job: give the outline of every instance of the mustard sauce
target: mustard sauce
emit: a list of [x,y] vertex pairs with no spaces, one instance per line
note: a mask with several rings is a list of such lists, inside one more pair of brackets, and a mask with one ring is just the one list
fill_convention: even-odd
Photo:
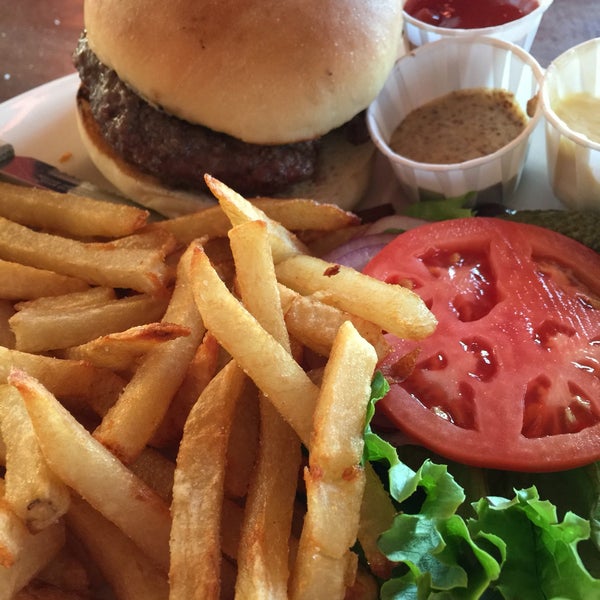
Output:
[[452,92],[429,102],[409,113],[394,132],[390,141],[391,148],[397,153],[414,161],[432,164],[447,164],[458,163],[488,155],[500,149],[519,135],[526,128],[527,118],[510,91],[500,89],[472,88]]

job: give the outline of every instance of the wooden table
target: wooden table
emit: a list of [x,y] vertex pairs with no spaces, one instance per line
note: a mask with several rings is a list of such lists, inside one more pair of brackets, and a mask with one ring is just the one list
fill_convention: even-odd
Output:
[[0,102],[54,79],[74,71],[71,55],[83,26],[83,0],[1,0],[0,5]]
[[[73,72],[71,55],[83,25],[82,0],[0,0],[0,102],[60,76]],[[544,67],[556,56],[569,47],[587,39],[600,36],[600,2],[596,0],[555,0],[544,16],[532,52]]]

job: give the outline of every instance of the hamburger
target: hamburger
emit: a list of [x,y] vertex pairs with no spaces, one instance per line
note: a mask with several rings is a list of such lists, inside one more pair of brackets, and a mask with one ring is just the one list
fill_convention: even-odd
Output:
[[208,172],[246,196],[308,197],[350,208],[359,201],[367,186],[374,149],[364,123],[364,110],[379,92],[400,51],[402,31],[402,2],[398,0],[277,0],[247,0],[241,3],[230,0],[86,0],[84,4],[84,28],[73,58],[82,81],[77,94],[77,117],[82,140],[93,162],[105,177],[126,195],[168,216],[189,212],[210,201],[202,178]]

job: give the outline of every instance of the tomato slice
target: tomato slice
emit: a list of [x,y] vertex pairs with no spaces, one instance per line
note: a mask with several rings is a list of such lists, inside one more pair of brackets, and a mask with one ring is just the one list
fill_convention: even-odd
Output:
[[[476,466],[523,471],[547,471],[568,469],[600,459],[600,255],[572,239],[540,227],[491,218],[476,217],[427,224],[399,235],[369,262],[363,271],[382,280],[411,287],[424,300],[439,321],[435,333],[419,342],[390,338],[393,349],[380,366],[391,381],[391,391],[377,405],[391,423],[415,441],[449,459]],[[406,355],[417,355],[412,372],[406,377]]]

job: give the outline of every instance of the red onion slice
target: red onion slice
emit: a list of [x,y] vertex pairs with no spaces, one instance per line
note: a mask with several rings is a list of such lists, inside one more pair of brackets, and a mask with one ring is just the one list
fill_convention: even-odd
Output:
[[374,256],[388,243],[392,241],[399,233],[426,223],[424,220],[401,215],[390,215],[377,220],[366,229],[365,233],[328,252],[323,258],[329,262],[351,267],[357,270],[362,270],[370,260]]
[[355,238],[332,250],[322,257],[326,261],[345,266],[351,267],[357,270],[361,271],[371,258],[380,251],[383,247],[397,236],[397,233],[378,233],[380,234],[365,235]]
[[368,235],[377,233],[394,231],[397,233],[411,229],[429,222],[428,221],[413,217],[397,214],[383,217],[372,223],[365,231],[365,235]]

